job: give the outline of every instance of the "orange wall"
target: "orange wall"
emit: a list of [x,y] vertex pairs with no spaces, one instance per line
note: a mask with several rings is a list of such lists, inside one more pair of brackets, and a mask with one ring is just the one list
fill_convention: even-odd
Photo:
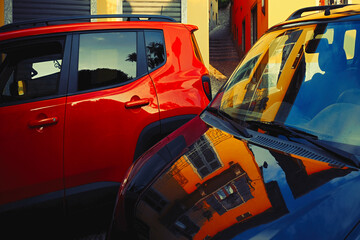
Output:
[[[267,14],[268,10],[268,0],[265,0],[265,12],[262,11],[262,0],[248,0],[244,1],[238,0],[234,0],[231,11],[232,20],[232,30],[234,38],[237,42],[238,46],[242,49],[242,23],[245,19],[245,53],[251,48],[251,10],[257,5],[257,40],[265,33],[268,28],[268,19]],[[236,40],[236,35],[238,37]]]
[[3,26],[4,24],[4,17],[5,19],[4,12],[4,1],[0,1],[0,26]]

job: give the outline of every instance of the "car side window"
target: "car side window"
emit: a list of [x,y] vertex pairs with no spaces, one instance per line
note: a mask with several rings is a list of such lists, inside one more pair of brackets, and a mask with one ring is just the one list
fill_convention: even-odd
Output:
[[163,32],[160,30],[147,30],[149,31],[145,31],[146,53],[147,54],[148,70],[150,71],[160,66],[166,62],[165,50],[165,46]]
[[137,32],[108,32],[106,33],[99,33],[81,34],[80,37],[79,53],[78,76],[78,91],[89,90],[91,89],[105,87],[128,82],[136,77],[137,65],[137,51],[136,47],[137,41]]
[[0,70],[0,95],[1,93],[0,103],[7,103],[45,97],[57,95],[58,93],[63,54],[63,47],[64,41],[60,40],[54,40],[54,41],[29,44],[8,46],[1,49],[2,60]]

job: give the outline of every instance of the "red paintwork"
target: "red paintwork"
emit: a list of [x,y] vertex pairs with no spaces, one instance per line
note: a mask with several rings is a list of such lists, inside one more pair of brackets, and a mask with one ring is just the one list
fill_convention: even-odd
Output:
[[[176,23],[152,22],[151,24],[144,22],[94,22],[34,28],[4,33],[0,33],[0,41],[15,38],[65,32],[92,30],[117,29],[163,29],[167,53],[167,61],[165,65],[157,69],[148,75],[124,86],[70,96],[63,98],[5,107],[0,107],[0,143],[2,156],[0,160],[0,204],[6,203],[46,193],[91,183],[111,181],[121,182],[126,171],[133,161],[134,151],[140,134],[144,127],[161,119],[187,114],[199,114],[209,102],[205,95],[201,81],[201,77],[208,74],[207,68],[195,57],[190,36],[191,32],[197,29],[193,26]],[[43,129],[36,126],[44,125]]]
[[[94,182],[115,181],[120,183],[126,170],[131,165],[138,137],[143,128],[149,124],[159,120],[158,104],[154,87],[149,77],[143,77],[143,78],[121,87],[86,93],[68,97],[66,110],[65,131],[65,158],[64,162],[65,172],[65,184],[67,188]],[[124,104],[135,97],[144,99],[145,98],[149,100],[149,105],[138,108],[127,109]]]
[[188,31],[180,25],[178,26],[164,29],[164,35],[167,52],[167,64],[153,72],[150,75],[155,85],[160,105],[160,118],[167,118],[172,116],[197,113],[206,107],[209,102],[205,94],[199,96],[198,92],[204,92],[201,80],[201,76],[209,74],[204,65],[197,59],[193,51],[189,51],[189,49],[193,49],[189,31]]
[[[63,189],[63,136],[64,130],[65,98],[59,98],[50,100],[42,101],[5,107],[0,107],[0,147],[1,151],[0,164],[0,204]],[[57,124],[37,128],[28,126],[30,122],[54,117],[58,118]]]

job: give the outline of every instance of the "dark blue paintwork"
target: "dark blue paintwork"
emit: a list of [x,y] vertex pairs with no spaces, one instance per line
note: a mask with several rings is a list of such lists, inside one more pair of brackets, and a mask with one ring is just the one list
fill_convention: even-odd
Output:
[[[119,196],[112,230],[108,237],[115,239],[122,238],[159,239],[358,239],[359,228],[355,228],[360,220],[360,174],[356,167],[342,163],[334,156],[330,154],[326,155],[325,162],[302,157],[290,156],[287,152],[261,145],[237,134],[235,129],[221,119],[205,111],[201,117],[197,117],[165,139],[140,158],[133,167],[126,183]],[[221,225],[226,221],[221,216],[246,205],[249,201],[255,201],[254,192],[258,185],[266,187],[267,200],[273,205],[261,214],[253,215],[250,211],[238,217],[238,222],[229,224],[226,228],[209,234],[208,238],[199,238],[201,230],[208,222],[221,220]],[[213,172],[203,178],[192,193],[186,192],[181,188],[193,180],[191,176],[195,173],[201,176],[201,169],[191,159],[209,159],[209,162],[214,166]],[[251,179],[251,173],[242,170],[246,167],[242,161],[251,153],[254,167],[260,172],[261,179]],[[230,194],[221,202],[217,193],[231,183]],[[192,166],[193,172],[178,168],[185,155],[187,160],[183,162]],[[211,160],[211,151],[215,152],[221,166],[217,166]],[[172,180],[175,165],[182,179]],[[319,155],[327,154],[315,148],[307,148]],[[259,135],[270,137],[266,134],[251,131],[252,136]],[[220,145],[228,141],[231,146],[219,149]],[[227,156],[234,157],[231,163],[224,162]],[[239,155],[238,143],[244,147]],[[234,195],[241,196],[242,200],[234,199]],[[166,181],[167,187],[158,187]],[[335,160],[328,163],[326,158]],[[201,150],[196,150],[199,146]]]

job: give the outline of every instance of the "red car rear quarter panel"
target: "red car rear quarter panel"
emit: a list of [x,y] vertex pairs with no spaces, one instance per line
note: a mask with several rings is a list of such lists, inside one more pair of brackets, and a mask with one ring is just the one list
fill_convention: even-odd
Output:
[[154,82],[157,92],[160,109],[160,118],[163,119],[179,115],[194,114],[198,114],[206,107],[209,102],[204,93],[201,80],[202,75],[209,74],[205,67],[195,56],[191,40],[191,34],[184,25],[176,25],[171,24],[171,27],[164,23],[164,35],[167,55],[166,64],[158,69],[149,74]]

